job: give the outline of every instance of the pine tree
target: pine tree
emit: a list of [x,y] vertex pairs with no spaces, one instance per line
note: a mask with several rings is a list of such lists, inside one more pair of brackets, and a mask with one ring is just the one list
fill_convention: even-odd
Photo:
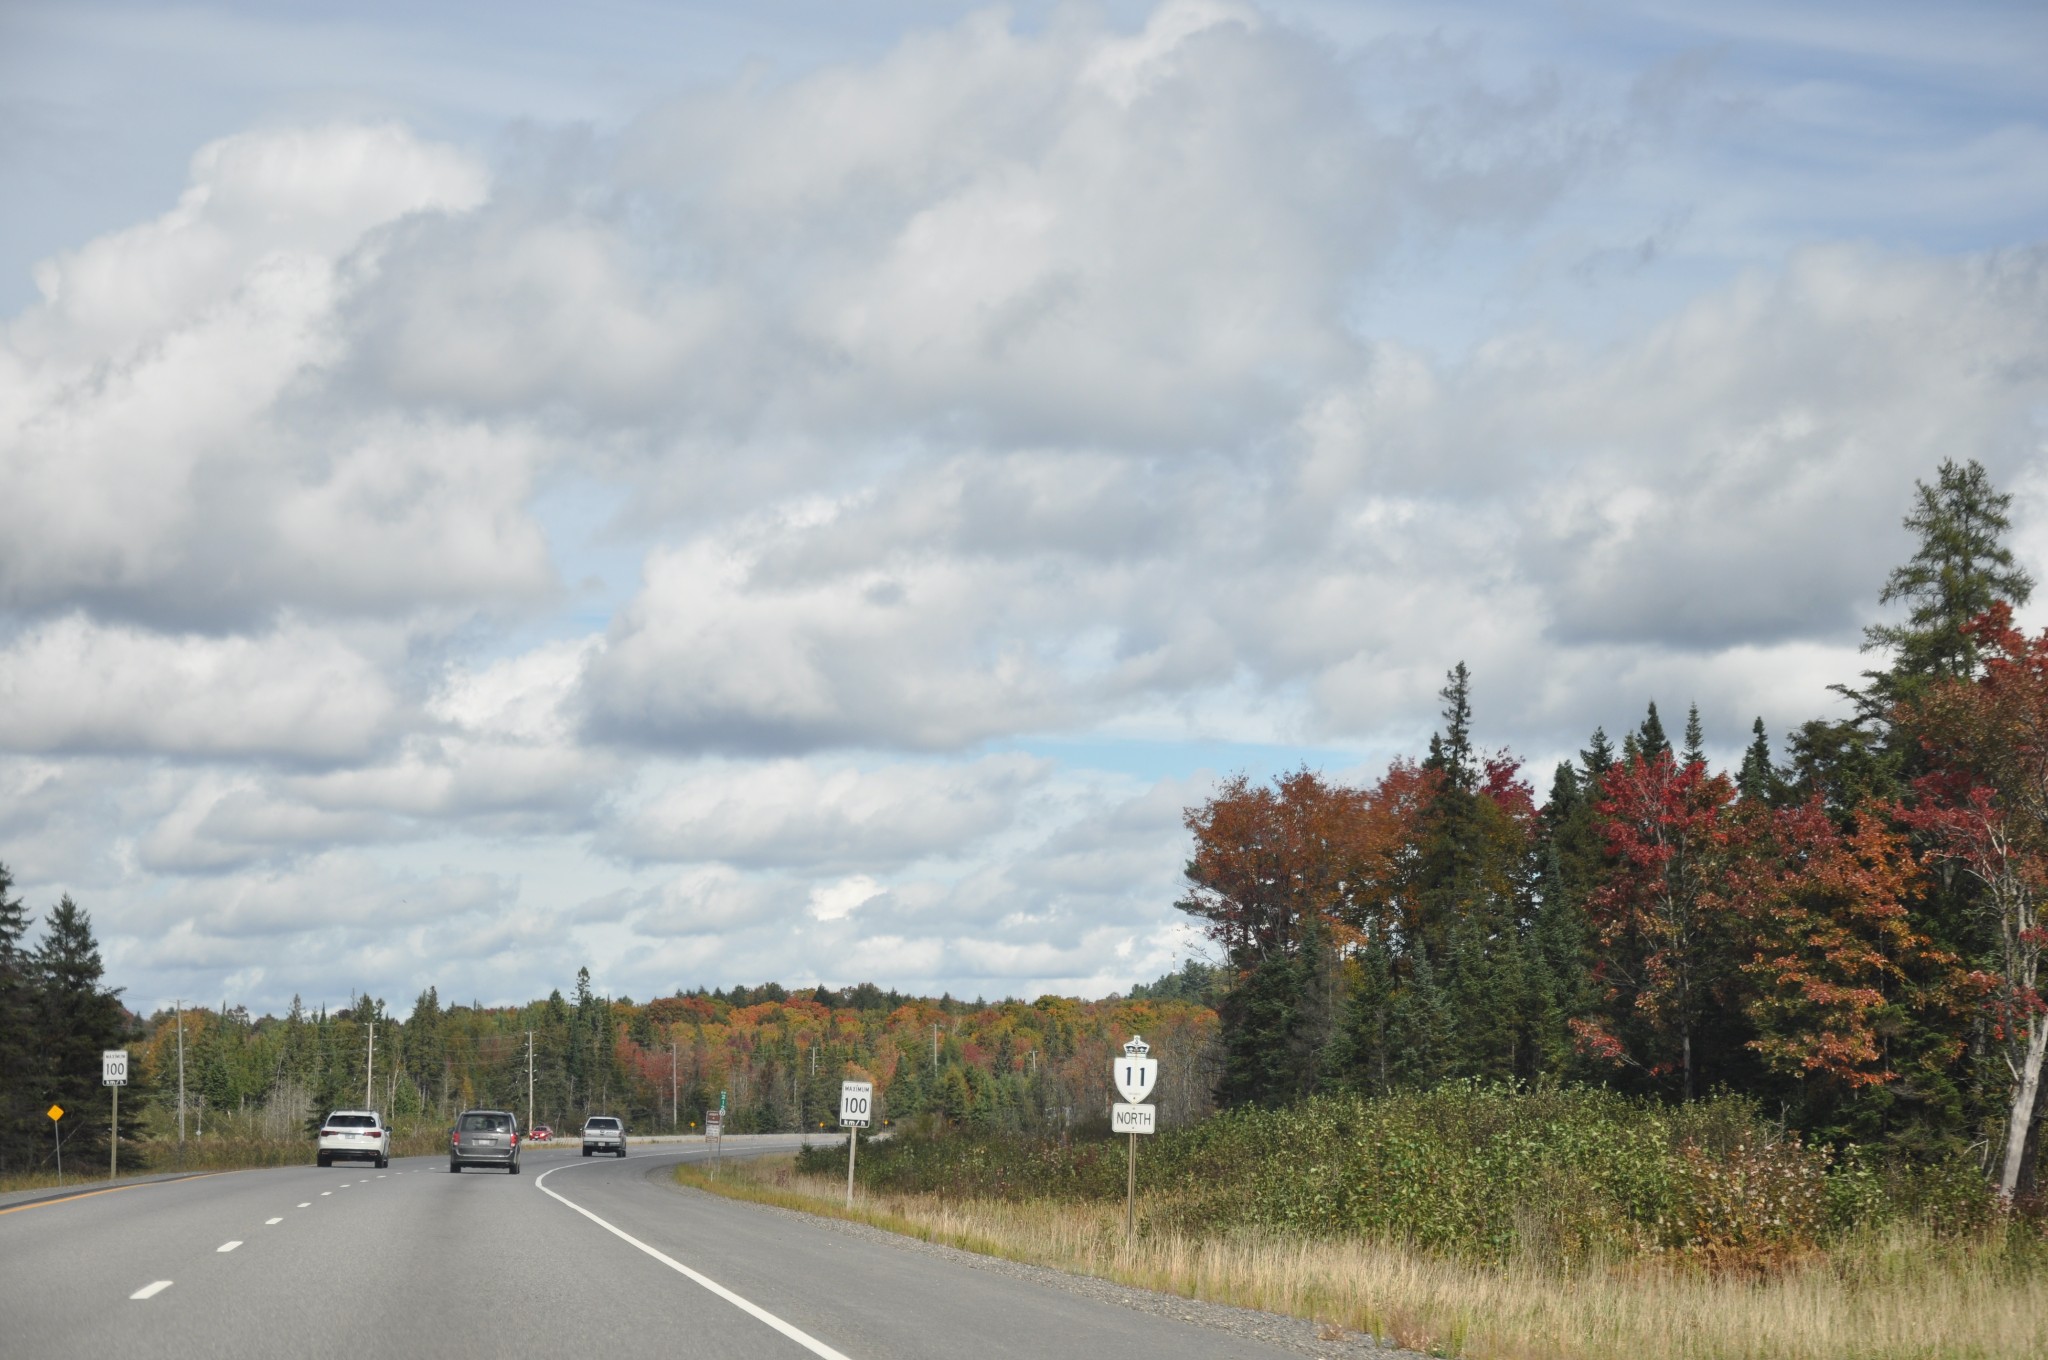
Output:
[[1706,760],[1703,743],[1703,730],[1697,705],[1693,703],[1689,707],[1685,733],[1685,748],[1680,762],[1682,766],[1704,766]]
[[1873,624],[1865,629],[1864,650],[1890,651],[1893,665],[1886,671],[1865,673],[1868,689],[1852,696],[1866,712],[1882,712],[1901,700],[1917,696],[1935,679],[1970,679],[1979,671],[1978,641],[1963,629],[1998,601],[2020,606],[2029,600],[2034,583],[2001,540],[2011,526],[2007,513],[2012,497],[1993,488],[1982,466],[1973,459],[1960,466],[1950,459],[1940,465],[1935,486],[1915,482],[1916,505],[1903,522],[1919,539],[1913,559],[1892,571],[1881,594],[1880,603],[1908,602],[1908,619],[1902,624]]

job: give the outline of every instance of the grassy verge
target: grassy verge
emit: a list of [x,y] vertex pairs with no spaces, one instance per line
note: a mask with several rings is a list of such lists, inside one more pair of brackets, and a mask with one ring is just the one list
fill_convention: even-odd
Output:
[[1192,1231],[1168,1226],[1175,1216],[1155,1201],[1144,1205],[1145,1226],[1135,1244],[1124,1245],[1119,1204],[1024,1199],[950,1198],[931,1192],[862,1192],[851,1212],[843,1207],[844,1179],[798,1172],[791,1157],[730,1162],[716,1181],[696,1165],[677,1168],[679,1182],[728,1196],[859,1221],[921,1239],[1205,1300],[1289,1314],[1386,1338],[1420,1352],[1517,1360],[1639,1360],[1646,1355],[1698,1360],[1858,1360],[1879,1357],[2036,1357],[2048,1353],[2048,1276],[2006,1251],[2002,1235],[1959,1239],[1897,1221],[1765,1274],[1711,1270],[1685,1259],[1584,1263],[1568,1269],[1542,1262],[1473,1263],[1384,1242],[1307,1238],[1261,1229]]

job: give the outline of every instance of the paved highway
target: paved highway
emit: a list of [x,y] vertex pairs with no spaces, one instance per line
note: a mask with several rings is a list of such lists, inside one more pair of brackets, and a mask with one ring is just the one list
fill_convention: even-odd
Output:
[[590,1356],[609,1360],[677,1353],[760,1360],[1085,1356],[1138,1360],[1285,1356],[1248,1340],[849,1234],[793,1216],[675,1188],[667,1172],[676,1161],[707,1156],[701,1145],[641,1148],[625,1159],[583,1159],[573,1147],[528,1151],[521,1176],[477,1169],[451,1176],[443,1159],[396,1159],[384,1173],[357,1166],[280,1168],[163,1182],[0,1210],[0,1349],[9,1357],[164,1355],[226,1357]]

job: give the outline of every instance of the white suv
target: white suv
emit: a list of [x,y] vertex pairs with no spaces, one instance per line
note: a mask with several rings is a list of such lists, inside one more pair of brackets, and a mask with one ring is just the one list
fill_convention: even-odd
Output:
[[390,1150],[390,1132],[377,1112],[364,1110],[343,1110],[332,1113],[323,1121],[318,1140],[317,1164],[326,1168],[338,1160],[369,1160],[380,1170],[388,1165]]

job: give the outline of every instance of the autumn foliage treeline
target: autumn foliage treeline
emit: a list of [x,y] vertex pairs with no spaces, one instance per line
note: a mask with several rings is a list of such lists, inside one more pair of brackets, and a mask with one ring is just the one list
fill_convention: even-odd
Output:
[[1204,921],[1235,974],[1222,1008],[1221,1103],[1277,1105],[1324,1088],[1383,1093],[1461,1078],[1589,1081],[1681,1102],[1720,1088],[1749,1095],[1793,1127],[1829,1141],[1883,1144],[1918,1158],[1973,1154],[2004,1194],[2031,1190],[2044,1103],[2041,893],[2048,888],[2048,633],[2029,638],[2011,619],[2033,584],[2002,545],[2007,501],[1974,465],[1945,464],[1907,519],[1920,551],[1893,574],[1881,599],[1911,606],[1906,622],[1869,629],[1870,648],[1891,663],[1841,688],[1852,715],[1808,722],[1792,733],[1784,763],[1775,760],[1761,720],[1735,769],[1713,768],[1695,707],[1675,748],[1654,705],[1618,747],[1599,729],[1577,758],[1557,765],[1542,798],[1516,759],[1474,745],[1469,676],[1461,663],[1444,686],[1443,724],[1422,761],[1397,761],[1373,782],[1349,787],[1304,770],[1263,786],[1238,777],[1186,816],[1194,841],[1183,908]]
[[584,969],[570,991],[518,1006],[447,1004],[429,987],[402,1020],[368,995],[334,1010],[293,1005],[284,1016],[253,1017],[237,1006],[152,1015],[134,1045],[138,1090],[148,1092],[147,1116],[160,1150],[173,1129],[180,1023],[183,1027],[189,1136],[303,1139],[308,1123],[333,1108],[360,1106],[366,1095],[404,1130],[439,1128],[456,1110],[481,1104],[527,1114],[530,1034],[534,1122],[572,1129],[594,1111],[622,1114],[642,1133],[701,1130],[704,1112],[725,1097],[732,1132],[792,1131],[836,1123],[839,1082],[851,1075],[876,1081],[882,1114],[893,1121],[930,1112],[952,1123],[994,1130],[1048,1132],[1106,1120],[1111,1056],[1133,1032],[1143,1033],[1164,1061],[1161,1115],[1174,1124],[1196,1119],[1211,1109],[1204,1057],[1213,1047],[1216,1013],[1207,1006],[1176,998],[978,1002],[910,997],[865,984],[845,989],[762,987],[684,993],[640,1003],[595,993]]

